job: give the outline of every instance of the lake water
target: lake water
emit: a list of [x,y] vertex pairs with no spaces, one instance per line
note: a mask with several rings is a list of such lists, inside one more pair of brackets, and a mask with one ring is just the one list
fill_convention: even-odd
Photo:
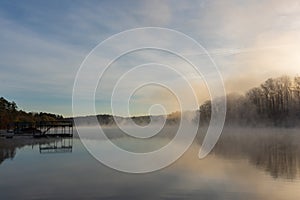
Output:
[[[235,128],[225,130],[220,140],[212,152],[205,159],[199,160],[197,156],[200,147],[199,143],[200,137],[182,157],[170,166],[155,172],[143,174],[131,174],[119,172],[109,168],[100,163],[89,154],[78,138],[59,140],[40,140],[8,139],[0,138],[0,199],[124,199],[201,199],[205,200],[222,199],[232,200],[237,199],[244,199],[300,200],[300,137],[297,129],[247,129]],[[112,140],[123,145],[132,146],[132,141],[125,137],[116,137]],[[166,138],[157,138],[157,143],[164,145]],[[88,129],[87,133],[91,134],[93,129]],[[141,145],[133,148],[143,148]],[[102,140],[103,145],[108,141]]]

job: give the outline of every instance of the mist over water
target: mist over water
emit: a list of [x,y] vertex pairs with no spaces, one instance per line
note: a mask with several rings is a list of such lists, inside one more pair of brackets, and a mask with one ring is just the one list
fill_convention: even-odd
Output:
[[136,1],[59,1],[28,1],[0,1],[0,144],[0,200],[107,200],[161,199],[166,200],[192,199],[213,200],[300,200],[300,22],[300,0],[275,1],[211,1],[207,0],[177,1],[168,0],[160,1]]
[[[46,145],[44,141],[29,142],[18,145],[14,142],[1,147],[0,183],[1,195],[4,199],[55,199],[59,198],[66,199],[135,199],[139,198],[148,199],[276,199],[300,199],[298,189],[300,185],[300,139],[298,135],[299,129],[269,128],[252,128],[230,127],[226,126],[218,142],[212,152],[204,159],[199,159],[198,154],[206,129],[201,127],[193,144],[181,158],[171,165],[159,171],[139,175],[135,175],[118,172],[105,166],[93,158],[83,146],[77,136],[73,139],[72,152],[62,153],[40,154],[40,145]],[[177,128],[176,126],[166,125],[159,134],[142,142],[142,140],[128,136],[114,126],[104,128],[104,132],[113,143],[126,150],[140,153],[159,149],[171,140]],[[94,137],[97,132],[94,126],[78,127],[85,131],[86,135],[83,139],[105,147],[108,141],[105,137],[96,141]],[[24,182],[31,183],[29,187],[22,187]],[[51,146],[56,143],[53,141],[46,144]],[[45,184],[35,184],[43,180]],[[18,193],[12,192],[18,188]],[[108,145],[106,151],[110,150]]]
[[[249,128],[233,125],[235,126],[225,126],[219,140],[214,147],[210,155],[215,155],[224,159],[232,160],[246,160],[250,164],[267,173],[274,178],[280,178],[289,180],[298,179],[300,170],[300,143],[299,128],[273,128],[267,127]],[[116,145],[124,150],[139,153],[144,153],[157,150],[170,142],[174,137],[178,128],[178,124],[176,125],[165,125],[159,133],[151,138],[143,139],[135,138],[131,137],[115,126],[106,126],[103,130],[107,137],[108,138],[100,138],[104,141],[108,139],[112,141]],[[196,149],[199,151],[206,133],[208,127],[201,126],[193,143],[191,149]],[[86,135],[80,139],[90,140],[94,140],[97,133],[95,126],[77,127],[83,129]],[[194,154],[195,160],[198,160],[196,151]],[[195,124],[190,124],[195,126]]]

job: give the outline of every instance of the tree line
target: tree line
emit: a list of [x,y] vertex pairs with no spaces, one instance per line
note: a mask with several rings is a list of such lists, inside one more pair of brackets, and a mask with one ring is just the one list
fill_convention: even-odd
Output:
[[[229,125],[273,126],[284,127],[290,127],[297,126],[300,121],[300,76],[292,77],[286,76],[282,76],[277,78],[270,78],[259,86],[251,89],[244,94],[231,94],[227,95],[227,110],[225,123]],[[18,109],[17,104],[13,101],[11,102],[2,97],[0,99],[0,129],[6,129],[8,124],[15,122],[28,122],[53,121],[64,118],[62,116],[49,113],[40,112],[40,113],[27,112]],[[200,123],[206,124],[210,121],[212,105],[210,100],[202,104],[199,109],[200,115]],[[114,123],[113,117],[110,115],[99,115],[97,116],[99,123],[109,125]],[[149,123],[149,116],[132,117],[132,119],[138,124],[146,122]],[[180,122],[176,114],[172,115],[173,114],[167,116],[167,121],[172,124]],[[218,98],[212,101],[218,102]]]
[[26,112],[22,110],[19,110],[17,104],[13,101],[11,102],[7,100],[3,97],[0,97],[0,129],[6,129],[9,124],[16,122],[31,122],[50,121],[54,121],[59,119],[63,119],[63,116],[50,113],[41,112],[37,113],[31,112]]
[[[296,126],[299,121],[300,123],[300,76],[292,77],[286,76],[282,76],[277,78],[270,78],[263,83],[258,87],[252,88],[243,95],[237,94],[231,94],[227,95],[227,105],[226,124],[252,125],[256,126],[263,125],[290,127]],[[209,122],[211,114],[211,101],[207,101],[199,107],[201,120],[203,123]]]

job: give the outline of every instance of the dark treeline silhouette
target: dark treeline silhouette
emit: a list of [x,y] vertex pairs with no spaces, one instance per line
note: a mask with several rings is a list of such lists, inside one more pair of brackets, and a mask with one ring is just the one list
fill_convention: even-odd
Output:
[[[299,76],[292,78],[288,76],[283,76],[278,78],[270,78],[258,87],[251,89],[243,95],[235,94],[227,95],[227,105],[226,124],[252,125],[264,125],[286,127],[295,127],[300,120],[300,78]],[[208,101],[200,106],[201,120],[207,123],[210,119],[211,113],[211,101]]]
[[49,121],[53,121],[64,118],[60,115],[57,115],[49,113],[39,112],[40,113],[27,112],[18,109],[17,104],[13,101],[11,102],[2,97],[0,99],[0,129],[6,129],[9,124],[16,122],[30,122]]
[[[258,126],[264,126],[293,127],[300,123],[300,75],[293,78],[287,76],[283,76],[278,78],[270,78],[258,87],[252,88],[243,95],[237,94],[231,94],[227,95],[227,104],[226,123],[227,125]],[[40,112],[40,113],[25,112],[18,109],[15,102],[10,102],[2,97],[0,99],[0,129],[5,129],[10,122],[27,122],[52,121],[63,118],[62,116],[53,114]],[[136,123],[142,125],[147,125],[150,121],[150,116],[123,117],[117,116],[113,117],[112,115],[104,114],[100,115],[97,115],[98,122],[102,125],[116,125],[115,120],[116,119],[123,123],[127,123],[130,118]],[[200,106],[200,122],[204,124],[208,123],[210,121],[211,111],[211,101],[209,100]],[[152,116],[152,119],[159,120],[166,119],[166,123],[171,125],[180,123],[180,112],[175,112],[165,116]],[[80,125],[97,125],[95,124],[91,124],[90,116],[76,118]],[[218,99],[213,100],[218,102]]]
[[179,123],[180,121],[180,112],[175,112],[165,116],[161,115],[152,116],[146,115],[142,116],[137,116],[127,117],[115,116],[107,114],[101,114],[96,116],[97,117],[97,121],[93,120],[95,116],[87,116],[79,117],[75,117],[77,126],[78,125],[87,126],[99,125],[98,124],[106,126],[116,126],[116,120],[121,124],[128,124],[131,119],[134,123],[135,123],[142,126],[148,125],[151,121],[151,116],[152,120],[157,121],[166,120],[166,124],[170,125],[174,125]]
[[[300,123],[300,76],[294,77],[294,78],[287,76],[283,76],[276,78],[271,78],[267,80],[258,87],[252,88],[243,95],[239,94],[228,94],[226,99],[227,99],[226,125],[255,126],[293,127]],[[115,125],[115,119],[124,123],[130,119],[131,119],[136,123],[142,125],[147,125],[150,121],[150,116],[145,116],[125,117],[115,116],[115,118],[112,115],[106,114],[97,115],[98,122],[102,125]],[[212,105],[210,100],[205,102],[199,107],[200,115],[200,123],[205,125],[210,121]],[[172,125],[180,123],[180,112],[175,112],[165,116],[159,115],[152,118],[158,120],[166,119],[166,125]],[[82,125],[96,125],[89,123],[89,117],[93,116],[88,116],[86,117],[77,117],[77,121],[80,121]],[[215,99],[216,105],[221,105],[217,103],[222,97],[219,99]]]

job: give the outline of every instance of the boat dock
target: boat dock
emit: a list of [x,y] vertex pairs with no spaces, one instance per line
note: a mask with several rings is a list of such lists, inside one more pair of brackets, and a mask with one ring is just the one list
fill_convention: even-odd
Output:
[[41,131],[39,132],[41,133],[34,134],[34,136],[40,136],[59,137],[73,137],[73,122],[71,121],[48,121],[44,122],[40,122],[36,124],[36,129]]
[[32,136],[36,138],[43,137],[62,137],[60,138],[69,137],[73,137],[73,121],[71,120],[61,120],[59,121],[42,121],[34,123],[30,122],[17,122],[12,125],[10,125],[10,130],[6,131],[11,133],[15,136],[19,135],[28,136]]

